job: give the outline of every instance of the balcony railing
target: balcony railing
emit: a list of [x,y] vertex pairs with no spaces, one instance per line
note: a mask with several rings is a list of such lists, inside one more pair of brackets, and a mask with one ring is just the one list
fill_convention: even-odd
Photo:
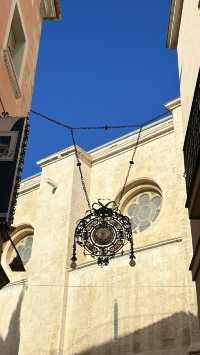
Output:
[[200,159],[200,71],[199,73],[196,85],[192,106],[188,124],[184,145],[184,153],[185,171],[186,179],[187,197],[186,208],[188,205],[191,195],[196,176],[196,173],[199,165]]

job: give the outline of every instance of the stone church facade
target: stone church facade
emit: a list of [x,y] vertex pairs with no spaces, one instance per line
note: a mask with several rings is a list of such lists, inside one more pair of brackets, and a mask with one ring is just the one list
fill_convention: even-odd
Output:
[[[134,354],[149,355],[176,355],[197,354],[200,350],[195,287],[192,282],[189,267],[192,252],[190,231],[187,211],[183,208],[185,200],[185,187],[182,149],[184,133],[182,125],[180,99],[166,104],[170,114],[163,119],[143,128],[129,179],[120,206],[122,212],[131,218],[136,258],[136,265],[133,269],[129,266],[128,251],[115,257],[107,267],[101,268],[91,259],[78,250],[78,266],[76,270],[70,269],[70,260],[75,226],[77,221],[84,216],[87,206],[78,171],[73,147],[62,150],[40,161],[41,173],[24,180],[21,184],[14,224],[15,228],[12,237],[25,264],[26,272],[22,273],[10,271],[9,264],[14,257],[14,252],[9,242],[5,244],[2,256],[2,264],[12,283],[0,290],[0,355],[105,355],[109,354],[128,355]],[[91,203],[101,198],[117,200],[121,192],[132,151],[137,139],[136,131],[88,152],[78,147],[79,154]]]

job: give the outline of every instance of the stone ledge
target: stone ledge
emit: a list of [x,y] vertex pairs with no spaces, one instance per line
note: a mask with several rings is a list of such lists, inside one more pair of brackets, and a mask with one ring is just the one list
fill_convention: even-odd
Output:
[[[155,243],[149,244],[143,247],[139,247],[134,249],[135,253],[137,253],[151,249],[152,249],[167,245],[169,244],[182,242],[183,238],[181,237],[178,237],[174,238],[168,239]],[[96,264],[96,261],[92,260],[88,262],[87,262],[77,266],[77,267],[75,270],[69,267],[69,268],[66,269],[70,272],[78,270]],[[129,251],[124,251],[124,252],[123,256],[119,252],[115,257],[115,259],[121,257],[128,255],[129,253]]]
[[18,195],[20,196],[27,193],[32,192],[34,190],[38,189],[40,186],[40,179],[41,173],[34,175],[22,181],[20,185],[20,190],[19,188]]
[[22,285],[26,288],[28,287],[27,284],[28,280],[26,279],[22,279],[14,282],[11,282],[2,289],[7,290],[5,289],[13,287],[17,286]]
[[[89,151],[92,157],[92,165],[99,162],[110,158],[110,157],[119,155],[129,151],[133,149],[136,145],[138,137],[139,130],[130,133],[108,143],[104,145]],[[140,135],[140,139],[139,141],[138,148],[155,140],[165,136],[173,132],[174,128],[173,120],[171,114],[168,116],[161,120],[157,121],[152,124],[144,126]]]
[[[72,146],[68,148],[67,148],[57,152],[57,153],[50,155],[43,159],[37,162],[37,166],[38,165],[42,168],[57,161],[61,160],[69,156],[74,155],[75,157],[75,151],[73,146]],[[79,154],[79,159],[85,162],[86,164],[91,165],[91,159],[90,155],[78,146],[77,145],[78,156]]]

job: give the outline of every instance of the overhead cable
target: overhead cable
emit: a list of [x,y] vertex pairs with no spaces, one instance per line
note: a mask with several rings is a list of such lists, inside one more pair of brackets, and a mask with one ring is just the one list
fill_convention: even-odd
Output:
[[55,118],[50,117],[39,112],[32,110],[30,110],[30,114],[31,113],[36,116],[37,116],[57,125],[69,130],[99,130],[117,129],[128,128],[139,128],[142,126],[144,126],[152,123],[160,118],[160,119],[165,117],[165,116],[169,114],[168,112],[164,112],[156,116],[149,120],[139,124],[116,125],[107,125],[107,124],[99,126],[84,126],[74,127],[70,125],[64,123],[60,121]]

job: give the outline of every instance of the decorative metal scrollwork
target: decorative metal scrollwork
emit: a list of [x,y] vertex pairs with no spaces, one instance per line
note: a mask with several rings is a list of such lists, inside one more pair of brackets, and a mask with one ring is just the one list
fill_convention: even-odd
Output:
[[129,241],[130,245],[130,266],[135,266],[135,259],[133,245],[133,241],[131,225],[129,218],[121,214],[114,202],[109,202],[104,204],[98,199],[98,203],[94,203],[91,210],[86,214],[86,216],[79,221],[75,231],[73,248],[73,252],[71,260],[71,267],[75,270],[77,261],[76,252],[76,244],[77,244],[84,248],[84,254],[89,255],[97,260],[98,266],[104,266],[109,264],[110,259],[114,258],[117,253],[121,250],[123,255],[123,248]]

